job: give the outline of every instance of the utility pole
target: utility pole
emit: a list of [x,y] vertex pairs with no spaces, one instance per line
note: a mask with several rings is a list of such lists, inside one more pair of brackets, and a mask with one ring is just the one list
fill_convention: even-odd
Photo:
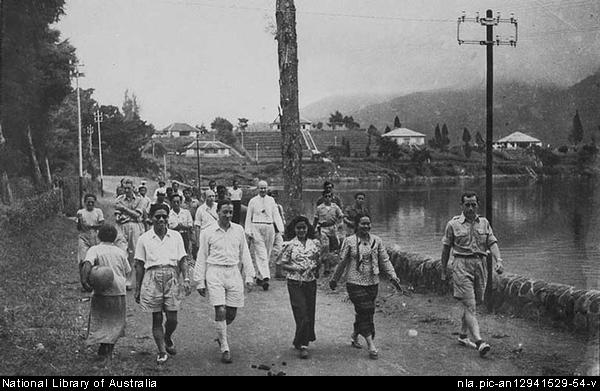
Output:
[[78,111],[78,146],[79,168],[79,179],[78,183],[79,187],[79,208],[83,208],[83,178],[82,145],[82,132],[81,109],[81,105],[79,83],[79,76],[83,76],[83,73],[78,72],[81,65],[77,61],[73,64],[74,68],[73,75],[75,76],[76,82],[77,101]]
[[[480,18],[478,11],[475,18],[466,18],[465,12],[458,18],[457,33],[457,38],[459,45],[466,44],[486,45],[487,70],[486,77],[486,213],[486,217],[490,224],[493,225],[493,212],[492,208],[493,192],[493,155],[492,153],[493,133],[493,46],[508,45],[512,47],[516,47],[518,35],[518,23],[512,12],[509,19],[501,19],[499,11],[494,19],[493,14],[493,10],[487,9],[485,18]],[[460,36],[460,31],[461,23],[474,22],[486,27],[486,40],[462,40]],[[488,310],[493,310],[492,285],[492,255],[488,253],[487,260],[488,280],[485,297]],[[494,40],[494,34],[493,30],[494,26],[498,26],[501,23],[511,23],[514,27],[514,34],[507,40],[502,40],[498,34]]]
[[196,147],[197,167],[197,182],[198,194],[200,194],[201,183],[200,166],[199,146],[199,138],[200,130],[196,130]]
[[287,205],[287,214],[291,216],[302,213],[302,155],[301,136],[299,124],[298,89],[298,56],[296,26],[296,9],[293,0],[277,0],[275,13],[277,28],[276,39],[278,43],[278,55],[280,94],[280,103],[281,111],[280,120],[282,139],[282,166],[284,186],[283,197]]
[[93,156],[92,145],[93,125],[90,124],[86,126],[86,131],[88,135],[88,142],[89,158],[91,162]]
[[98,145],[99,155],[100,177],[100,185],[101,195],[104,196],[103,183],[103,169],[102,150],[101,127],[101,122],[103,122],[103,114],[98,108],[94,115],[94,119],[97,124],[98,132]]

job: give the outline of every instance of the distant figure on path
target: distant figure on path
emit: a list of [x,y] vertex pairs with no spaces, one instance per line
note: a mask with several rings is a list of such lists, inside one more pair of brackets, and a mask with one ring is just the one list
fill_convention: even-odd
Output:
[[78,263],[80,267],[82,262],[85,258],[88,249],[101,242],[98,238],[98,231],[104,222],[104,217],[101,209],[94,206],[97,199],[95,195],[91,194],[86,194],[84,197],[85,208],[81,209],[77,211],[77,228],[79,232],[78,239]]
[[171,188],[173,192],[173,195],[179,195],[183,200],[183,195],[184,197],[182,190],[179,189],[179,184],[178,182],[172,181],[171,184]]
[[329,191],[332,195],[332,202],[338,205],[340,209],[344,209],[340,198],[335,194],[334,193],[333,188],[334,190],[334,185],[333,183],[329,181],[325,181],[323,185],[323,187],[322,196],[317,200],[316,205],[318,206],[323,203],[325,202],[325,194]]
[[[188,188],[183,189],[184,198],[180,208],[186,209],[189,211],[193,221],[196,215],[196,212],[200,204],[199,200],[193,197],[192,189]],[[190,235],[190,242],[192,254],[193,259],[195,259],[197,253],[198,247],[196,229],[193,225]]]
[[314,238],[314,229],[306,216],[296,216],[286,228],[285,235],[286,243],[280,256],[277,260],[277,265],[287,272],[287,285],[292,309],[296,325],[295,335],[293,341],[293,346],[300,351],[300,358],[309,358],[308,349],[309,342],[316,341],[315,330],[315,318],[317,283],[316,271],[318,271],[321,251],[320,242]]
[[216,224],[218,220],[217,205],[215,201],[216,195],[212,190],[206,190],[205,195],[206,199],[205,203],[204,203],[197,208],[194,220],[194,226],[195,230],[196,240],[199,247],[199,239],[201,232],[210,226]]
[[172,208],[169,215],[168,227],[173,230],[179,232],[184,242],[184,246],[188,255],[191,255],[191,250],[190,239],[193,226],[193,220],[190,212],[186,209],[181,208],[182,197],[177,194],[172,196]]
[[462,214],[452,218],[447,224],[442,242],[443,246],[441,261],[442,265],[441,280],[447,280],[447,268],[451,250],[454,256],[454,265],[451,271],[454,297],[460,301],[462,327],[458,341],[462,346],[469,346],[473,344],[467,335],[469,331],[475,340],[475,345],[482,357],[491,349],[490,345],[482,340],[476,314],[476,305],[483,302],[487,279],[486,255],[489,249],[495,262],[495,270],[499,275],[504,271],[496,238],[487,219],[478,215],[479,200],[476,192],[464,192],[461,197]]
[[166,184],[164,180],[159,180],[158,183],[159,187],[154,191],[153,200],[156,202],[158,198],[158,193],[161,192],[166,195],[167,191],[166,188]]
[[351,341],[352,346],[358,348],[362,347],[358,339],[360,334],[367,342],[370,359],[378,359],[378,352],[374,343],[375,331],[374,321],[375,303],[378,294],[379,278],[380,270],[389,276],[392,283],[399,291],[403,290],[381,239],[377,236],[370,234],[371,226],[371,217],[362,213],[355,217],[356,234],[350,236],[345,239],[340,252],[340,261],[329,283],[331,290],[336,289],[338,280],[346,273],[346,287],[349,298],[354,305],[356,314]]
[[329,246],[329,257],[324,258],[323,271],[323,276],[328,276],[335,265],[331,263],[334,263],[340,247],[339,239],[337,235],[338,231],[338,225],[342,223],[343,219],[343,213],[339,206],[332,202],[333,194],[329,191],[325,191],[323,196],[325,201],[316,207],[313,225],[319,227],[321,234],[328,236]]
[[110,364],[115,344],[119,338],[125,335],[126,319],[126,279],[131,270],[125,252],[114,244],[117,237],[117,229],[112,225],[107,224],[101,226],[98,233],[100,243],[90,248],[85,257],[81,262],[80,275],[82,285],[86,291],[92,291],[93,289],[89,282],[89,276],[93,266],[109,266],[113,273],[113,282],[109,287],[101,291],[94,290],[90,303],[90,309],[88,333],[86,341],[88,345],[100,343],[98,354],[101,359],[105,360],[105,364]]
[[140,185],[138,188],[138,193],[141,200],[141,207],[143,211],[142,221],[144,225],[144,231],[146,231],[150,228],[149,219],[149,211],[152,204],[152,200],[147,196],[147,189],[146,185]]
[[[120,245],[128,254],[128,258],[131,268],[133,269],[134,257],[137,241],[144,230],[142,200],[133,193],[133,180],[127,177],[124,181],[125,193],[117,198],[115,202],[115,215],[117,224],[117,228],[120,238]],[[127,290],[131,290],[135,282],[135,270],[131,271],[127,281]]]
[[354,196],[354,204],[347,206],[344,211],[344,219],[343,217],[345,228],[345,236],[349,236],[355,233],[354,218],[359,214],[370,214],[369,210],[365,203],[366,195],[364,192],[357,192]]
[[[280,266],[275,263],[275,261],[281,253],[283,244],[283,232],[279,231],[276,225],[274,224],[275,233],[273,247],[270,258],[270,265],[271,263],[275,264],[275,278],[280,279],[284,278],[284,276]],[[269,190],[267,194],[272,197],[275,201],[284,227],[286,226],[285,216],[284,211],[282,205],[278,201],[278,196],[279,194],[277,190]]]
[[232,183],[232,187],[228,188],[229,197],[233,203],[234,209],[234,214],[232,220],[235,224],[240,224],[241,214],[241,203],[243,192],[239,185],[238,181],[234,179]]
[[215,309],[215,326],[217,333],[217,339],[221,352],[221,362],[226,363],[231,363],[232,359],[227,337],[227,325],[231,324],[236,317],[237,309],[244,306],[244,284],[239,266],[241,262],[247,288],[251,291],[255,272],[249,252],[244,230],[240,225],[231,222],[233,214],[233,206],[231,200],[223,200],[218,203],[218,223],[210,226],[201,232],[199,249],[193,276],[194,281],[198,283],[197,290],[202,297],[206,297],[207,289],[210,303]]
[[[140,304],[143,311],[152,313],[152,332],[158,350],[157,363],[161,364],[167,361],[169,354],[173,355],[177,353],[172,336],[178,325],[177,315],[182,301],[182,287],[186,296],[191,293],[190,279],[188,275],[188,259],[181,236],[178,232],[168,228],[169,208],[163,204],[151,206],[150,215],[153,221],[153,228],[141,236],[138,241],[135,254],[136,264],[136,282],[135,301]],[[163,328],[163,311],[167,317]]]
[[267,291],[269,287],[270,273],[269,262],[275,238],[275,225],[280,232],[284,232],[284,226],[276,203],[274,199],[267,195],[268,185],[266,181],[262,180],[258,182],[258,188],[259,194],[252,198],[249,203],[246,215],[245,228],[247,234],[250,241],[250,246],[257,268],[257,285],[262,286],[263,290]]

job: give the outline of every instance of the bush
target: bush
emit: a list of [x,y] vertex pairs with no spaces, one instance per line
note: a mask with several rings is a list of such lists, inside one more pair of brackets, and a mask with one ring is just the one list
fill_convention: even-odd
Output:
[[29,197],[13,205],[4,211],[4,220],[0,222],[6,229],[8,233],[19,234],[27,230],[31,229],[42,221],[60,212],[62,208],[61,189],[54,189],[36,196]]
[[564,146],[559,147],[558,150],[559,152],[563,153],[567,153],[568,151],[568,147],[563,145]]

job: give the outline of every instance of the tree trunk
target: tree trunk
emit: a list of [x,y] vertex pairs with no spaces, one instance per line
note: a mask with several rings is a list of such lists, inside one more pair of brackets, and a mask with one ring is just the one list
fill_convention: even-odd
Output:
[[28,147],[30,155],[32,169],[31,173],[33,179],[36,186],[41,186],[43,183],[42,175],[39,163],[36,155],[31,133],[31,126],[27,124],[27,137]]
[[282,166],[284,186],[283,193],[283,199],[286,209],[288,220],[295,215],[302,213],[302,155],[298,100],[298,66],[295,9],[294,0],[276,0],[276,14],[279,68],[280,78],[280,104],[282,111],[280,117],[282,140]]

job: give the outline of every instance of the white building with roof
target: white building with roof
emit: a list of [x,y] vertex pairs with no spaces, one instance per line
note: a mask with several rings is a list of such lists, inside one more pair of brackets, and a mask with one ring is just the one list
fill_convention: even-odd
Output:
[[[300,130],[311,130],[313,127],[312,122],[300,117]],[[271,124],[271,130],[276,131],[281,131],[281,127],[280,118],[278,115],[277,117]]]
[[223,142],[217,141],[194,141],[185,147],[184,155],[188,157],[195,157],[197,148],[196,144],[198,143],[199,155],[203,157],[215,157],[240,156],[240,154],[231,147]]
[[508,149],[527,148],[536,145],[542,147],[542,141],[538,139],[518,131],[509,135],[498,140],[492,144],[494,149]]
[[425,141],[426,135],[412,130],[407,128],[395,128],[389,132],[382,135],[382,137],[386,137],[391,139],[395,141],[399,145],[412,145],[416,146],[425,145]]
[[177,137],[185,137],[194,136],[198,129],[188,124],[184,123],[172,123],[160,131],[156,131],[153,136],[154,137],[164,136]]

